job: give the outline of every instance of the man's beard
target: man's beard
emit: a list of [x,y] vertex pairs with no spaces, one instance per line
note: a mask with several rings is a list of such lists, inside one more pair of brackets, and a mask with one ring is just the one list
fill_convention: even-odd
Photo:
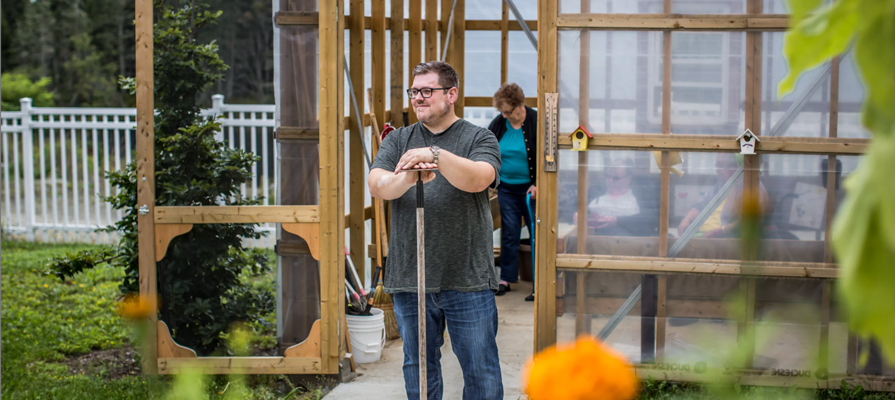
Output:
[[447,103],[443,103],[443,105],[440,109],[433,105],[429,105],[429,111],[426,116],[420,117],[422,116],[417,115],[418,119],[425,124],[429,124],[434,122],[440,119],[447,114],[450,110],[450,105]]

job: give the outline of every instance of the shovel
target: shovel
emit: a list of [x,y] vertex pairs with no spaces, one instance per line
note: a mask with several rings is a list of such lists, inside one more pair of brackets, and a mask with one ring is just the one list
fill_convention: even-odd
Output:
[[[417,222],[416,226],[417,234],[417,270],[418,280],[417,284],[418,306],[418,333],[419,375],[420,399],[427,399],[427,362],[426,345],[427,341],[426,334],[426,290],[425,269],[424,216],[424,185],[421,174],[418,174],[418,179],[416,183],[417,207]],[[437,168],[431,169],[411,169],[403,170],[400,172],[406,172],[435,171]]]
[[416,184],[417,198],[417,222],[416,226],[417,236],[417,265],[418,281],[417,285],[418,303],[418,335],[419,373],[420,399],[427,399],[427,386],[426,321],[427,317],[426,310],[426,292],[424,238],[424,193],[422,177],[421,173],[418,173],[418,180]]

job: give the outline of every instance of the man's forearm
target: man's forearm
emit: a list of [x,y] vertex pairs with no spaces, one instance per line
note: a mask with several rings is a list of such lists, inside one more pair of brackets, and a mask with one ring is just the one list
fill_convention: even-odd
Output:
[[387,200],[393,200],[402,196],[409,189],[414,186],[414,183],[406,183],[403,175],[408,173],[395,174],[394,172],[376,168],[372,170],[368,177],[368,186],[372,197]]
[[480,192],[488,188],[495,179],[495,169],[491,164],[481,161],[477,162],[453,154],[444,150],[440,151],[438,164],[439,172],[455,187],[461,190],[472,193]]

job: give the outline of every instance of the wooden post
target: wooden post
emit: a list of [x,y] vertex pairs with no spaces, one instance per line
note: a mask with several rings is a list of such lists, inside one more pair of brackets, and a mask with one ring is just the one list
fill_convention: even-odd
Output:
[[[154,166],[154,77],[153,54],[153,2],[149,0],[136,0],[135,8],[136,42],[136,71],[137,133],[136,137],[137,155],[137,206],[140,210],[138,216],[138,232],[139,288],[141,297],[148,300],[157,299],[157,278],[156,274],[154,212],[155,203]],[[150,301],[150,311],[146,322],[148,327],[141,349],[142,371],[149,375],[157,374],[157,309],[157,303]]]
[[[408,61],[408,70],[406,74],[406,84],[405,88],[411,88],[413,79],[412,70],[421,62],[422,54],[422,0],[408,0],[410,8],[410,29]],[[415,112],[409,111],[409,122],[412,124],[418,121]],[[402,102],[404,93],[402,89]]]
[[465,12],[465,0],[456,0],[457,2],[454,14],[454,26],[450,43],[449,56],[451,64],[458,74],[460,86],[458,89],[458,97],[455,106],[456,115],[462,118],[464,117],[465,99],[465,33],[466,29]]
[[[824,263],[832,263],[834,259],[831,244],[831,228],[836,207],[836,185],[837,159],[836,155],[829,155],[827,162],[827,190],[825,214]],[[822,288],[819,363],[821,367],[825,369],[829,368],[829,326],[831,314],[831,303],[832,281],[824,279]],[[829,135],[832,139],[838,136],[839,81],[840,75],[840,57],[835,57],[832,61],[830,83],[831,83],[830,96]]]
[[501,35],[501,84],[508,83],[508,43],[509,21],[509,12],[507,3],[503,0],[502,6]]
[[437,17],[438,7],[438,0],[425,0],[426,4],[425,27],[426,31],[425,40],[425,61],[433,61],[438,59],[438,21]]
[[[536,225],[536,275],[535,282],[536,288],[534,350],[538,352],[556,343],[556,263],[557,217],[556,203],[557,187],[557,173],[545,172],[545,159],[542,153],[538,158],[537,186],[542,194],[537,202]],[[556,0],[544,0],[538,2],[538,30],[539,34],[538,51],[538,110],[547,110],[545,93],[557,93],[558,46],[556,22],[558,8]],[[547,114],[542,111],[539,117],[538,134],[538,143],[543,145],[546,135],[545,122]]]
[[[380,124],[386,122],[385,115],[386,84],[385,59],[385,30],[386,26],[385,15],[385,0],[372,0],[371,35],[371,52],[372,75],[371,79],[374,96],[370,106]],[[381,125],[377,128],[381,129]]]
[[344,37],[337,0],[324,0],[319,2],[319,52],[320,134],[319,143],[320,165],[320,228],[321,248],[320,252],[321,328],[321,369],[326,373],[338,373],[340,354],[339,326],[340,316],[344,309],[344,257],[344,184],[343,162],[344,130],[342,124],[343,55]]
[[[350,254],[355,263],[359,277],[363,281],[365,277],[365,230],[366,222],[364,214],[365,204],[366,180],[365,165],[362,138],[357,132],[363,132],[364,127],[357,127],[357,118],[354,107],[350,107],[350,116],[348,120],[350,128],[350,158],[349,162],[350,178],[350,215],[349,219],[350,239]],[[349,29],[350,33],[349,60],[354,93],[359,112],[363,113],[365,109],[364,82],[364,43],[365,39],[364,20],[364,0],[351,0],[350,7],[351,20]]]
[[[588,254],[587,245],[588,184],[589,156],[590,150],[578,152],[578,210],[577,233],[577,254]],[[589,97],[590,31],[585,29],[580,32],[579,65],[579,86],[578,105],[579,125],[589,129]],[[587,310],[587,272],[576,272],[577,285],[576,290],[576,335],[582,333],[591,334],[591,318]],[[581,5],[581,13],[590,13],[590,1],[583,1]]]
[[[662,151],[660,159],[660,194],[659,257],[668,257],[668,244],[670,204],[670,156],[668,151]],[[662,106],[662,133],[670,136],[671,92],[671,47],[672,35],[670,31],[663,31],[663,69]],[[655,356],[656,362],[662,362],[664,353],[666,325],[666,311],[665,306],[666,300],[667,278],[666,274],[658,276],[657,289],[655,341]],[[665,0],[663,5],[664,13],[672,13],[671,0]]]
[[391,43],[390,50],[390,85],[389,89],[391,124],[396,127],[403,126],[403,107],[405,95],[403,91],[404,80],[404,11],[403,0],[391,0],[391,15],[389,27]]

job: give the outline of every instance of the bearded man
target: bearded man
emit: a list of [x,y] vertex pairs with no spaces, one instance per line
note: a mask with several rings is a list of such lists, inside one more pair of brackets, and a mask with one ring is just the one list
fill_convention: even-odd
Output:
[[[499,185],[501,163],[499,144],[493,133],[457,117],[453,108],[458,96],[458,75],[448,63],[434,61],[420,64],[413,69],[413,85],[407,92],[419,123],[392,131],[382,143],[368,177],[368,186],[372,196],[392,202],[391,233],[384,285],[387,292],[392,294],[400,333],[403,339],[405,388],[408,399],[419,399],[416,231],[416,191],[409,191],[421,177],[425,185],[426,329],[428,399],[441,399],[443,388],[440,364],[445,328],[447,328],[464,376],[463,399],[503,399],[503,391],[496,339],[498,320],[495,298],[498,282],[493,255],[492,222],[487,189]],[[429,171],[400,172],[408,169],[433,169]]]

